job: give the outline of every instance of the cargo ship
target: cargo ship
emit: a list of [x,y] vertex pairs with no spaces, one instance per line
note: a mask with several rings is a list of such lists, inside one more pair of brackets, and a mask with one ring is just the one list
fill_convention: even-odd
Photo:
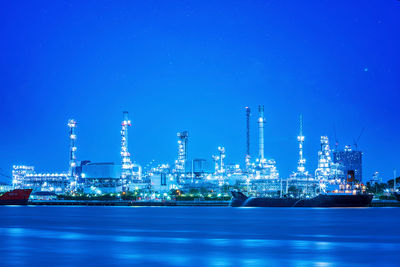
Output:
[[319,181],[320,194],[306,195],[302,197],[292,197],[288,196],[284,197],[248,197],[240,191],[231,191],[232,197],[230,204],[233,207],[365,207],[370,205],[374,196],[365,192],[366,188],[363,184],[355,180],[354,175],[354,171],[348,171],[347,178],[345,179],[339,179],[335,177],[334,179],[324,180]]
[[27,205],[32,189],[17,189],[10,191],[6,192],[1,195],[0,196],[0,205]]
[[400,193],[397,191],[396,190],[393,194],[397,201],[400,201]]
[[281,197],[283,198],[275,197],[248,197],[242,193],[237,191],[232,191],[232,198],[229,206],[236,207],[365,207],[369,205],[372,201],[373,195],[369,194],[348,194],[344,193],[320,194],[314,197],[308,198],[301,198]]

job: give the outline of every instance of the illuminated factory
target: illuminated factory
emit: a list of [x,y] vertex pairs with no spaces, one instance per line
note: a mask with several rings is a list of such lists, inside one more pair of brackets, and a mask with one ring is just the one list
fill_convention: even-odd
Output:
[[362,152],[357,150],[353,150],[351,146],[347,145],[344,149],[343,151],[336,151],[338,150],[333,151],[333,162],[339,164],[339,168],[341,172],[345,174],[352,170],[354,173],[355,179],[359,181],[362,181]]
[[297,137],[299,153],[298,164],[296,172],[291,175],[286,184],[286,191],[288,191],[289,186],[293,186],[298,189],[300,194],[308,195],[315,190],[315,181],[310,173],[306,169],[305,164],[306,166],[306,161],[303,150],[304,148],[305,137],[303,134],[303,117],[301,114],[300,117],[299,134]]
[[64,193],[70,185],[69,177],[67,173],[36,173],[33,166],[14,165],[12,170],[13,186],[15,188],[31,188],[37,191],[51,191],[57,193]]
[[76,144],[77,136],[76,132],[77,122],[71,118],[68,122],[69,136],[70,143],[69,152],[69,167],[67,172],[55,173],[36,173],[33,166],[15,165],[12,171],[12,182],[14,188],[31,188],[37,191],[48,191],[61,194],[77,192],[81,192],[91,194],[115,193],[125,191],[132,191],[138,188],[144,188],[149,186],[141,180],[142,173],[141,166],[131,162],[131,156],[128,150],[128,128],[131,124],[128,116],[128,112],[123,112],[123,120],[121,124],[121,164],[117,165],[113,163],[91,163],[89,160],[81,161],[79,166],[76,156],[77,148]]
[[304,147],[305,137],[303,133],[303,118],[300,114],[299,127],[299,133],[297,137],[298,147],[298,158],[296,171],[286,178],[280,177],[275,160],[265,156],[264,134],[266,121],[264,114],[264,106],[260,105],[258,109],[257,125],[258,131],[258,151],[257,156],[252,157],[250,149],[250,138],[251,112],[249,107],[245,107],[246,117],[246,152],[244,156],[244,165],[226,163],[228,149],[221,145],[209,159],[189,159],[188,154],[189,136],[188,131],[177,132],[177,155],[173,165],[165,164],[150,167],[148,164],[142,172],[142,167],[134,162],[128,146],[129,129],[132,125],[128,112],[124,110],[121,125],[121,144],[120,153],[121,161],[118,165],[112,162],[97,163],[86,160],[78,161],[76,156],[77,148],[77,122],[72,119],[68,121],[69,155],[69,161],[68,170],[64,172],[37,173],[33,166],[17,165],[13,166],[12,175],[13,188],[32,188],[36,191],[48,191],[60,194],[82,193],[100,195],[142,190],[150,194],[167,195],[174,189],[190,190],[194,188],[207,190],[221,193],[223,188],[238,187],[250,194],[257,195],[271,195],[298,194],[304,196],[312,194],[318,191],[326,191],[332,181],[342,182],[348,172],[354,172],[355,179],[362,181],[362,153],[346,147],[344,151],[331,151],[327,135],[321,137],[321,147],[318,153],[318,165],[313,176],[306,168],[306,160],[304,156]]
[[258,194],[263,194],[261,195],[270,194],[279,191],[281,186],[279,175],[276,167],[276,163],[274,159],[268,159],[265,157],[264,144],[264,129],[266,121],[264,115],[264,106],[260,105],[258,108],[259,113],[258,122],[258,156],[255,161],[256,162],[251,162],[250,147],[250,142],[249,138],[250,134],[250,109],[246,106],[246,154],[245,159],[246,171],[245,169],[246,174],[245,178],[247,185],[249,191]]

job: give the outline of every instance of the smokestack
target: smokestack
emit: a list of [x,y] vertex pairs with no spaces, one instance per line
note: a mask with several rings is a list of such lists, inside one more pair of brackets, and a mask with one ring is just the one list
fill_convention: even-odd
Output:
[[[123,119],[122,126],[131,126],[131,121],[130,123],[128,111],[123,111]],[[125,137],[125,144],[123,144],[127,147],[125,148],[128,148],[128,129],[129,128],[125,127],[125,132],[126,130]]]
[[259,117],[258,121],[259,129],[259,159],[262,160],[264,159],[264,125],[265,121],[264,114],[264,107],[263,105],[259,105]]
[[247,126],[246,132],[246,136],[247,140],[246,141],[246,152],[247,156],[250,156],[250,108],[248,107],[246,107],[246,128]]
[[75,155],[77,148],[75,143],[77,137],[75,131],[77,124],[77,123],[75,120],[71,119],[68,121],[69,133],[70,144],[69,159],[69,175],[72,179],[75,173],[75,168],[77,164],[76,159],[76,155]]
[[122,182],[124,183],[128,183],[127,182],[126,178],[132,176],[132,165],[129,151],[128,150],[128,127],[131,126],[131,121],[129,120],[129,116],[127,111],[123,111],[123,120],[121,124],[121,159],[122,163],[121,178],[126,179]]

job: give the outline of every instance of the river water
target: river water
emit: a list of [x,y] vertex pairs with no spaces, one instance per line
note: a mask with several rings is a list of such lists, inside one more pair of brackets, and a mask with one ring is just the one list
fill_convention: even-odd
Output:
[[83,207],[29,206],[0,206],[0,266],[92,266],[115,265],[172,266],[366,266],[400,266],[400,208],[240,208],[218,207]]

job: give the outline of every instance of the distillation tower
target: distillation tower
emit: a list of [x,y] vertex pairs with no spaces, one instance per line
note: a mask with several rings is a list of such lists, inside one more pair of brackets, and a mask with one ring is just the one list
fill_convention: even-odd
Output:
[[271,159],[266,160],[268,159],[265,158],[264,149],[264,127],[265,123],[264,110],[264,106],[260,104],[259,109],[258,127],[259,129],[259,149],[258,168],[263,179],[264,178],[277,179],[279,178],[279,174],[276,168],[276,164],[275,160]]
[[122,164],[121,175],[122,181],[124,184],[128,183],[128,179],[131,179],[133,176],[133,163],[132,165],[130,154],[128,150],[128,129],[131,125],[131,121],[129,119],[128,112],[124,110],[123,115],[123,120],[121,124],[122,129],[121,130],[121,158]]
[[226,158],[225,152],[225,148],[223,147],[218,147],[219,154],[219,158],[220,162],[219,166],[220,170],[219,168],[220,175],[221,174],[225,173],[224,162],[225,156]]
[[331,155],[331,150],[329,144],[329,140],[327,136],[321,136],[321,148],[319,152],[318,153],[318,167],[315,173],[315,178],[320,181],[325,181],[329,179],[331,175],[332,160]]
[[69,151],[69,176],[71,180],[74,180],[75,172],[75,167],[77,166],[76,157],[76,149],[77,151],[76,142],[77,137],[76,134],[76,128],[77,124],[75,120],[71,119],[68,121],[69,133],[70,146]]
[[250,172],[251,164],[250,159],[251,161],[250,150],[250,118],[251,112],[249,107],[246,107],[246,154],[245,159],[246,171],[249,172]]
[[212,155],[212,157],[214,161],[215,170],[214,174],[217,175],[219,172],[219,163],[220,157],[217,155]]
[[259,107],[259,117],[258,121],[259,135],[259,160],[261,165],[265,162],[264,153],[264,126],[265,122],[264,113],[264,107],[265,106],[261,105]]
[[299,145],[299,157],[297,169],[297,173],[300,175],[304,176],[305,173],[306,175],[305,167],[306,159],[304,158],[303,151],[303,146],[305,138],[303,134],[303,117],[304,116],[300,115],[300,130],[299,134],[297,138]]
[[292,174],[285,187],[288,188],[289,184],[294,186],[301,191],[300,192],[308,195],[312,191],[313,187],[313,180],[310,174],[306,170],[305,166],[306,160],[303,152],[305,137],[303,134],[303,117],[304,116],[300,115],[299,122],[299,134],[297,137],[299,152],[299,157],[297,167],[297,171]]
[[176,161],[175,162],[175,172],[181,174],[185,172],[185,167],[187,159],[187,155],[188,137],[188,132],[186,131],[182,131],[184,132],[179,132],[177,133],[178,141],[177,140],[178,146],[178,157]]
[[225,153],[225,148],[220,146],[218,148],[218,155],[213,155],[212,157],[214,161],[215,167],[215,174],[217,175],[221,175],[225,173],[224,160],[226,156]]

